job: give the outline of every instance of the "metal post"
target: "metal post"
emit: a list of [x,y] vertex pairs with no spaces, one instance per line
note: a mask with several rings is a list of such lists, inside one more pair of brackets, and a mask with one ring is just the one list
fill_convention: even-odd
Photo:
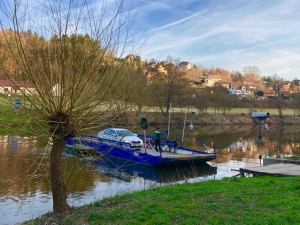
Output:
[[168,128],[167,140],[169,140],[170,126],[171,112],[172,107],[172,103],[170,103],[169,113],[169,117]]
[[188,106],[187,108],[186,106],[185,116],[183,129],[182,138],[181,146],[183,147],[184,134],[186,121],[186,115]]
[[145,149],[145,153],[147,153],[146,148],[147,148],[146,143],[146,130],[144,130],[144,143]]
[[262,139],[261,134],[261,120],[259,118],[259,135],[258,139],[261,140]]

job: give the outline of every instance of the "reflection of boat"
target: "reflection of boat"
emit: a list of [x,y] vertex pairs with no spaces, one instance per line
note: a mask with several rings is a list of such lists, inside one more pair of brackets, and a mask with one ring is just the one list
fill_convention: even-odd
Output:
[[199,165],[194,165],[176,166],[164,168],[157,167],[159,168],[146,167],[140,164],[129,162],[130,161],[125,162],[122,160],[110,157],[103,157],[92,164],[102,173],[106,175],[112,177],[126,181],[130,181],[131,176],[141,177],[148,180],[152,180],[163,183],[179,181],[191,178],[204,177],[218,173],[217,172],[217,168],[211,166],[206,163]]
[[215,159],[217,154],[213,150],[213,153],[189,149],[181,147],[165,147],[160,153],[156,153],[153,149],[131,149],[130,144],[119,141],[114,141],[102,138],[91,136],[82,135],[79,140],[75,138],[69,139],[68,138],[67,145],[68,148],[78,149],[78,147],[83,148],[83,150],[92,148],[96,150],[99,154],[113,157],[149,166],[155,167],[162,166],[185,165],[203,163]]

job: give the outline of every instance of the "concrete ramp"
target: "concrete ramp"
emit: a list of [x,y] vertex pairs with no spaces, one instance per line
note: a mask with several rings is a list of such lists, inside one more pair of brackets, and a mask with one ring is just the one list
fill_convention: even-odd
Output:
[[276,163],[278,164],[273,164],[265,166],[254,167],[248,168],[240,168],[240,175],[241,177],[245,177],[248,173],[248,175],[251,174],[254,176],[300,176],[300,165],[296,164],[284,163]]

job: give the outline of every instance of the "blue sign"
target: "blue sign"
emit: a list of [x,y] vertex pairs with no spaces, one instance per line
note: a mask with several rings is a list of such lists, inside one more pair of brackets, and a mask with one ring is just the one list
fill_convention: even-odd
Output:
[[21,100],[20,99],[16,99],[15,105],[15,109],[17,112],[20,108],[21,104]]
[[17,149],[18,149],[18,138],[16,137],[14,137],[12,141],[13,145],[12,147],[13,151],[14,155],[15,154]]

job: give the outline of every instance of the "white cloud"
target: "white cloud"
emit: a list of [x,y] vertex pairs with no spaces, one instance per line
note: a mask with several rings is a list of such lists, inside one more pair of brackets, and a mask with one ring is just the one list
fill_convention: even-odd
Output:
[[[185,9],[179,12],[179,4],[176,0],[174,5],[166,7],[165,4],[169,1],[163,1],[162,4],[169,14],[174,9],[173,17],[177,18],[164,23],[160,23],[156,28],[149,27],[149,36],[148,45],[142,53],[143,58],[155,58],[158,54],[162,59],[168,55],[208,66],[223,66],[230,70],[239,69],[249,65],[256,65],[260,67],[262,75],[275,73],[287,75],[288,79],[292,79],[296,76],[300,77],[300,67],[297,62],[300,58],[300,50],[299,46],[300,34],[300,6],[299,1],[295,0],[284,1],[278,0],[257,0],[249,1],[229,0],[227,1],[211,1],[203,6],[198,1],[194,1],[194,7],[189,10]],[[145,11],[145,15],[154,12],[159,8],[152,8]],[[183,0],[180,6],[184,6],[193,2]],[[157,22],[147,18],[148,23]],[[196,2],[199,6],[195,6]]]

